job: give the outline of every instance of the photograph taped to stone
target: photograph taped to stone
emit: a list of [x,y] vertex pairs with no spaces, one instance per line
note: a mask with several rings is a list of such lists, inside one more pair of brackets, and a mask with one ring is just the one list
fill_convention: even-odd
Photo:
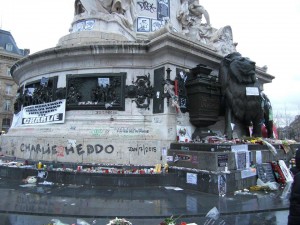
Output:
[[197,185],[197,174],[193,173],[187,173],[186,175],[186,179],[188,184],[192,184]]
[[162,18],[168,17],[170,16],[169,1],[170,0],[158,0],[157,3],[158,1],[157,14],[157,19],[162,20],[164,19]]
[[227,191],[226,180],[226,175],[224,175],[220,174],[222,175],[218,175],[218,188],[219,194],[220,196],[224,196],[225,195]]
[[163,25],[162,21],[153,19],[151,21],[151,31],[153,32],[160,29],[160,27],[161,29]]
[[95,20],[87,20],[85,26],[85,30],[93,30],[95,24]]
[[140,32],[150,32],[150,20],[149,18],[139,17],[137,20],[137,31]]

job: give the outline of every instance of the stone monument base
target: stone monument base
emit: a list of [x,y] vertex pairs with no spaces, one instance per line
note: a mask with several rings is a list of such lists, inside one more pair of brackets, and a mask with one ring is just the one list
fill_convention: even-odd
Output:
[[[236,145],[234,144],[217,144],[195,143],[172,143],[168,152],[168,163],[172,171],[173,169],[177,171],[179,179],[183,187],[187,187],[205,192],[223,194],[251,187],[256,185],[258,176],[256,169],[257,164],[261,164],[268,163],[279,160],[283,160],[288,165],[290,160],[294,155],[295,151],[299,148],[300,144],[294,144],[289,146],[290,150],[287,152],[283,149],[281,145],[273,145],[277,152],[276,156],[270,150],[267,145],[251,144]],[[235,150],[240,148],[240,150]]]
[[[27,166],[14,167],[0,166],[0,176],[5,177],[13,177],[16,179],[24,179],[30,176],[38,176],[39,172],[47,171],[47,181],[57,183],[100,186],[137,187],[162,186],[170,186],[203,192],[204,193],[216,194],[221,196],[232,193],[236,191],[246,189],[257,184],[258,175],[256,170],[251,167],[242,169],[238,168],[240,165],[236,163],[236,158],[234,150],[237,145],[227,144],[181,143],[172,143],[171,147],[168,151],[168,172],[162,167],[161,172],[150,173],[150,167],[130,165],[106,165],[95,163],[86,163],[86,164],[75,162],[69,163],[42,161],[46,168],[37,169],[38,161],[26,161],[33,166],[25,167]],[[250,164],[259,164],[259,159],[263,163],[270,162],[281,159],[287,163],[293,156],[295,152],[300,146],[300,144],[289,145],[290,151],[286,152],[280,145],[274,145],[277,151],[276,157],[271,153],[265,145],[250,144],[244,146],[248,147]],[[118,171],[131,171],[131,173],[124,172],[124,173]],[[83,168],[78,172],[78,167]],[[9,158],[18,161],[18,159]]]
[[[115,174],[111,173],[79,172],[76,170],[77,164],[51,164],[47,163],[47,169],[38,169],[34,167],[39,163],[37,162],[29,162],[34,164],[32,167],[18,167],[0,166],[0,177],[12,178],[19,180],[24,180],[30,176],[38,176],[38,183],[44,181],[55,183],[78,185],[96,186],[105,187],[111,186],[118,187],[152,187],[167,186],[199,191],[205,193],[225,195],[227,193],[232,193],[237,190],[254,185],[254,178],[239,180],[236,179],[237,173],[217,173],[205,171],[195,171],[184,168],[179,169],[175,168],[171,168],[168,173],[152,174]],[[84,168],[94,168],[98,165],[89,165],[83,165]],[[220,190],[219,185],[220,181],[227,188]],[[47,174],[45,179],[39,177],[39,174]],[[193,183],[190,177],[195,177],[196,183]],[[137,167],[132,167],[132,169],[140,169]],[[51,166],[54,166],[53,170]],[[130,168],[125,166],[127,169]]]

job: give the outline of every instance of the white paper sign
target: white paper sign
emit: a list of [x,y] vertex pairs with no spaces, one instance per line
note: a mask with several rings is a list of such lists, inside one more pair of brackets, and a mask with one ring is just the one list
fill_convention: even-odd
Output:
[[12,126],[13,127],[25,125],[39,125],[57,123],[64,123],[65,117],[65,113],[66,99],[61,99],[63,100],[59,100],[52,102],[24,107],[19,113],[14,116]]
[[256,151],[256,164],[261,164],[262,162],[262,152],[260,151]]
[[105,87],[110,85],[110,81],[109,78],[98,78],[98,84],[101,88],[101,86]]
[[162,156],[167,156],[167,150],[164,146],[162,149]]
[[233,152],[240,151],[248,151],[248,145],[243,144],[241,145],[233,145],[232,144],[231,149]]
[[241,173],[241,177],[242,179],[250,177],[255,176],[257,175],[256,170],[246,169],[247,170],[242,170]]
[[238,170],[242,170],[247,169],[250,167],[250,160],[248,148],[248,145],[233,145],[231,148],[235,155],[236,166]]
[[258,87],[246,87],[246,95],[249,96],[259,96],[259,91]]
[[187,179],[187,183],[192,184],[198,185],[197,184],[197,174],[191,173],[187,173],[186,176]]
[[293,178],[291,174],[289,169],[287,167],[284,161],[282,160],[278,160],[278,165],[279,163],[280,168],[283,173],[286,180],[286,182],[293,182]]

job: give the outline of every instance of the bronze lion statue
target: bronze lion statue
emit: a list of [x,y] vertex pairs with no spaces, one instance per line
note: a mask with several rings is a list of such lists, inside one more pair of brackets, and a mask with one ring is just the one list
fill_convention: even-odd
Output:
[[252,136],[261,137],[261,127],[263,120],[264,112],[262,106],[262,102],[261,91],[256,77],[255,68],[256,68],[255,63],[248,58],[244,57],[239,52],[233,52],[224,57],[220,63],[219,78],[221,86],[222,100],[222,104],[225,108],[225,132],[224,132],[228,139],[233,139],[233,128],[232,124],[234,124],[234,129],[239,136],[250,136],[249,130],[249,126],[253,126]]

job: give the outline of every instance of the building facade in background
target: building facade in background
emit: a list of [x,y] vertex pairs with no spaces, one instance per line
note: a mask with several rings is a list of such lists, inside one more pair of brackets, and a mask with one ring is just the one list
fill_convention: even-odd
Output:
[[29,50],[26,49],[24,50],[18,48],[15,41],[13,37],[9,31],[1,30],[0,28],[0,130],[1,134],[6,133],[11,125],[13,119],[14,109],[14,103],[18,87],[14,81],[11,76],[10,69],[15,62],[25,56],[29,54]]

